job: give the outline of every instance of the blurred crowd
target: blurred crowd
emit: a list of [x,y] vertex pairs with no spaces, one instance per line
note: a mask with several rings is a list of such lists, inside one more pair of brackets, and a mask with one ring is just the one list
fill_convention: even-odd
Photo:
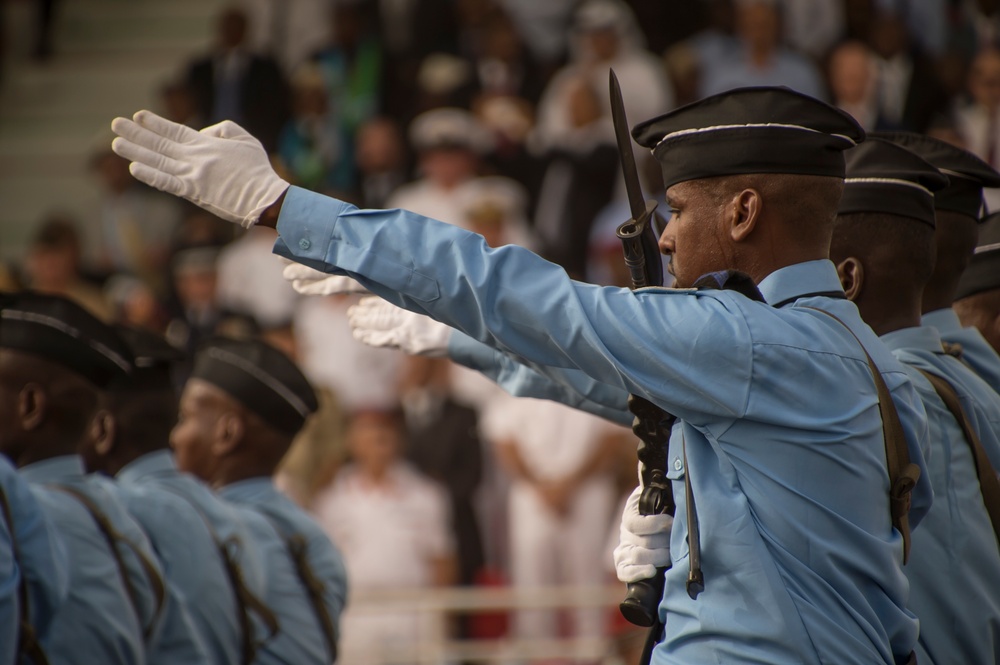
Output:
[[[158,113],[197,129],[229,118],[261,140],[286,181],[366,207],[406,208],[482,234],[490,245],[524,244],[558,263],[577,279],[612,285],[628,284],[614,228],[628,218],[607,94],[607,69],[617,72],[632,124],[727,88],[781,84],[838,105],[868,128],[918,131],[955,143],[1000,168],[1000,3],[996,0],[501,0],[245,0],[217,15],[212,49],[179,66],[177,76],[162,83]],[[278,478],[286,492],[312,512],[344,554],[353,591],[457,584],[600,585],[613,578],[609,554],[620,500],[636,483],[631,433],[556,404],[509,398],[486,380],[443,359],[419,358],[367,347],[352,339],[346,313],[358,295],[299,296],[282,277],[283,262],[271,253],[275,232],[260,227],[245,232],[132,180],[126,162],[111,152],[109,136],[91,155],[90,166],[101,193],[100,226],[90,238],[72,217],[58,212],[40,220],[23,260],[0,269],[0,288],[27,287],[72,298],[101,319],[153,330],[187,353],[212,335],[259,336],[295,357],[319,393],[321,408],[284,461]],[[582,610],[562,621],[553,613],[523,612],[512,623],[518,635],[544,637],[569,630],[594,637],[610,630],[606,613]],[[348,610],[342,631],[344,656],[404,631],[405,617],[352,617]],[[648,155],[638,155],[646,195],[662,200],[659,169]],[[503,628],[469,620],[456,628],[464,635],[485,635]],[[1000,205],[1000,193],[987,191],[988,205]]]

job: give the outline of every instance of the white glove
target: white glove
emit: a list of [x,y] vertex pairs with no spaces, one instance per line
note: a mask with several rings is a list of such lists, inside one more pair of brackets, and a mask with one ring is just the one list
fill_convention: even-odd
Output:
[[657,568],[667,567],[671,564],[670,549],[670,535],[673,519],[670,515],[660,515],[644,516],[639,514],[638,504],[642,489],[641,485],[635,489],[626,502],[620,528],[620,542],[613,552],[617,578],[624,583],[630,583],[654,577]]
[[263,212],[279,198],[289,185],[276,174],[261,143],[238,125],[230,121],[224,121],[198,131],[168,120],[148,111],[138,111],[131,120],[118,117],[112,123],[112,129],[118,136],[111,145],[115,153],[131,161],[130,171],[135,178],[157,189],[186,199],[222,218],[248,228],[256,223]]
[[410,355],[420,355],[432,357],[445,357],[452,329],[445,324],[436,321],[427,316],[407,311],[376,297],[366,297],[348,310],[348,319],[353,331],[354,338],[370,346],[396,348]]
[[283,278],[291,283],[297,293],[307,295],[366,294],[370,292],[352,278],[341,275],[330,275],[301,264],[292,262],[286,265],[283,271]]

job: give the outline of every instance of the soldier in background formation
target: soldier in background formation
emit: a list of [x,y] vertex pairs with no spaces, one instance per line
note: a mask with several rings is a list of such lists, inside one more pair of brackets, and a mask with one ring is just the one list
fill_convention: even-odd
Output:
[[[329,665],[336,657],[337,620],[345,602],[346,586],[339,554],[306,515],[280,495],[267,493],[271,472],[316,404],[310,388],[290,360],[264,343],[215,340],[196,358],[195,372],[185,396],[185,416],[175,428],[178,406],[169,371],[180,355],[157,336],[130,330],[116,331],[62,297],[22,292],[0,298],[0,505],[0,663],[182,663],[229,664],[272,663]],[[216,486],[245,486],[230,502],[184,470],[197,471]],[[213,420],[202,399],[208,393],[213,407],[222,404],[221,419],[203,430],[196,426]],[[169,451],[172,440],[183,456]]]

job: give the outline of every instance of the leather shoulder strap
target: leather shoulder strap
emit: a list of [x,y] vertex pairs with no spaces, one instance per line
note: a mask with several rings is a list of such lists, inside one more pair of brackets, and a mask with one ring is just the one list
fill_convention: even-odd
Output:
[[308,560],[308,545],[306,539],[302,534],[296,533],[287,535],[277,521],[263,511],[260,511],[271,524],[275,530],[284,541],[287,550],[294,564],[296,572],[306,591],[333,661],[337,660],[337,645],[338,637],[334,622],[324,602],[325,584],[315,575]]
[[87,495],[71,486],[54,484],[50,486],[75,498],[91,515],[105,539],[114,557],[127,592],[141,624],[142,620],[138,592],[134,585],[118,546],[119,542],[130,549],[137,558],[155,597],[155,608],[153,616],[149,624],[143,627],[144,638],[150,638],[164,605],[166,591],[163,579],[147,556],[133,543],[116,529],[109,519]]
[[[36,631],[31,622],[30,611],[30,599],[25,576],[22,571],[19,575],[18,593],[20,608],[18,648],[17,653],[25,655],[36,665],[49,665],[48,659],[38,640]],[[8,497],[1,487],[0,489],[0,511],[10,533],[14,558],[15,562],[20,562],[20,557],[14,523]]]
[[[197,504],[186,495],[166,486],[159,487],[184,500],[201,518],[213,541],[225,568],[236,599],[242,639],[242,665],[249,665],[255,661],[258,648],[276,635],[280,630],[278,620],[271,609],[246,586],[241,568],[230,550],[230,546],[243,546],[235,537],[223,541],[217,534],[208,518]],[[268,636],[258,642],[255,636],[251,613],[256,614],[268,631]]]
[[1000,543],[1000,482],[980,440],[968,417],[953,386],[945,379],[935,374],[920,370],[928,380],[960,426],[972,452],[983,500],[991,521],[999,545]]
[[911,494],[920,475],[920,468],[911,462],[902,426],[890,392],[879,370],[864,345],[851,329],[840,319],[826,310],[809,306],[805,307],[822,313],[836,321],[847,330],[858,343],[865,355],[870,372],[876,387],[883,428],[883,434],[890,486],[890,511],[893,526],[900,531],[903,539],[903,564],[908,561],[911,540],[908,514],[911,503]]

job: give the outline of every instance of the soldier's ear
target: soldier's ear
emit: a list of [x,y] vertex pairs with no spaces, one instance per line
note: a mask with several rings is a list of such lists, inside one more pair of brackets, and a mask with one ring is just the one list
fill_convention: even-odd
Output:
[[23,431],[33,431],[42,425],[46,417],[48,402],[48,397],[44,388],[37,383],[29,382],[23,386],[18,395],[17,413]]
[[862,263],[857,259],[853,257],[849,257],[841,261],[837,266],[837,272],[848,300],[855,301],[860,295],[863,287],[864,275],[864,269]]
[[732,239],[737,242],[742,242],[750,236],[759,221],[763,207],[763,200],[759,190],[749,188],[741,191],[732,201],[730,234]]
[[239,446],[243,439],[245,431],[245,422],[242,416],[234,411],[228,411],[220,416],[215,426],[215,435],[212,450],[216,457],[221,457],[230,454]]
[[111,413],[105,409],[101,409],[97,413],[92,421],[90,434],[91,444],[92,448],[96,454],[102,457],[107,456],[113,449],[115,445],[117,432],[117,423]]

